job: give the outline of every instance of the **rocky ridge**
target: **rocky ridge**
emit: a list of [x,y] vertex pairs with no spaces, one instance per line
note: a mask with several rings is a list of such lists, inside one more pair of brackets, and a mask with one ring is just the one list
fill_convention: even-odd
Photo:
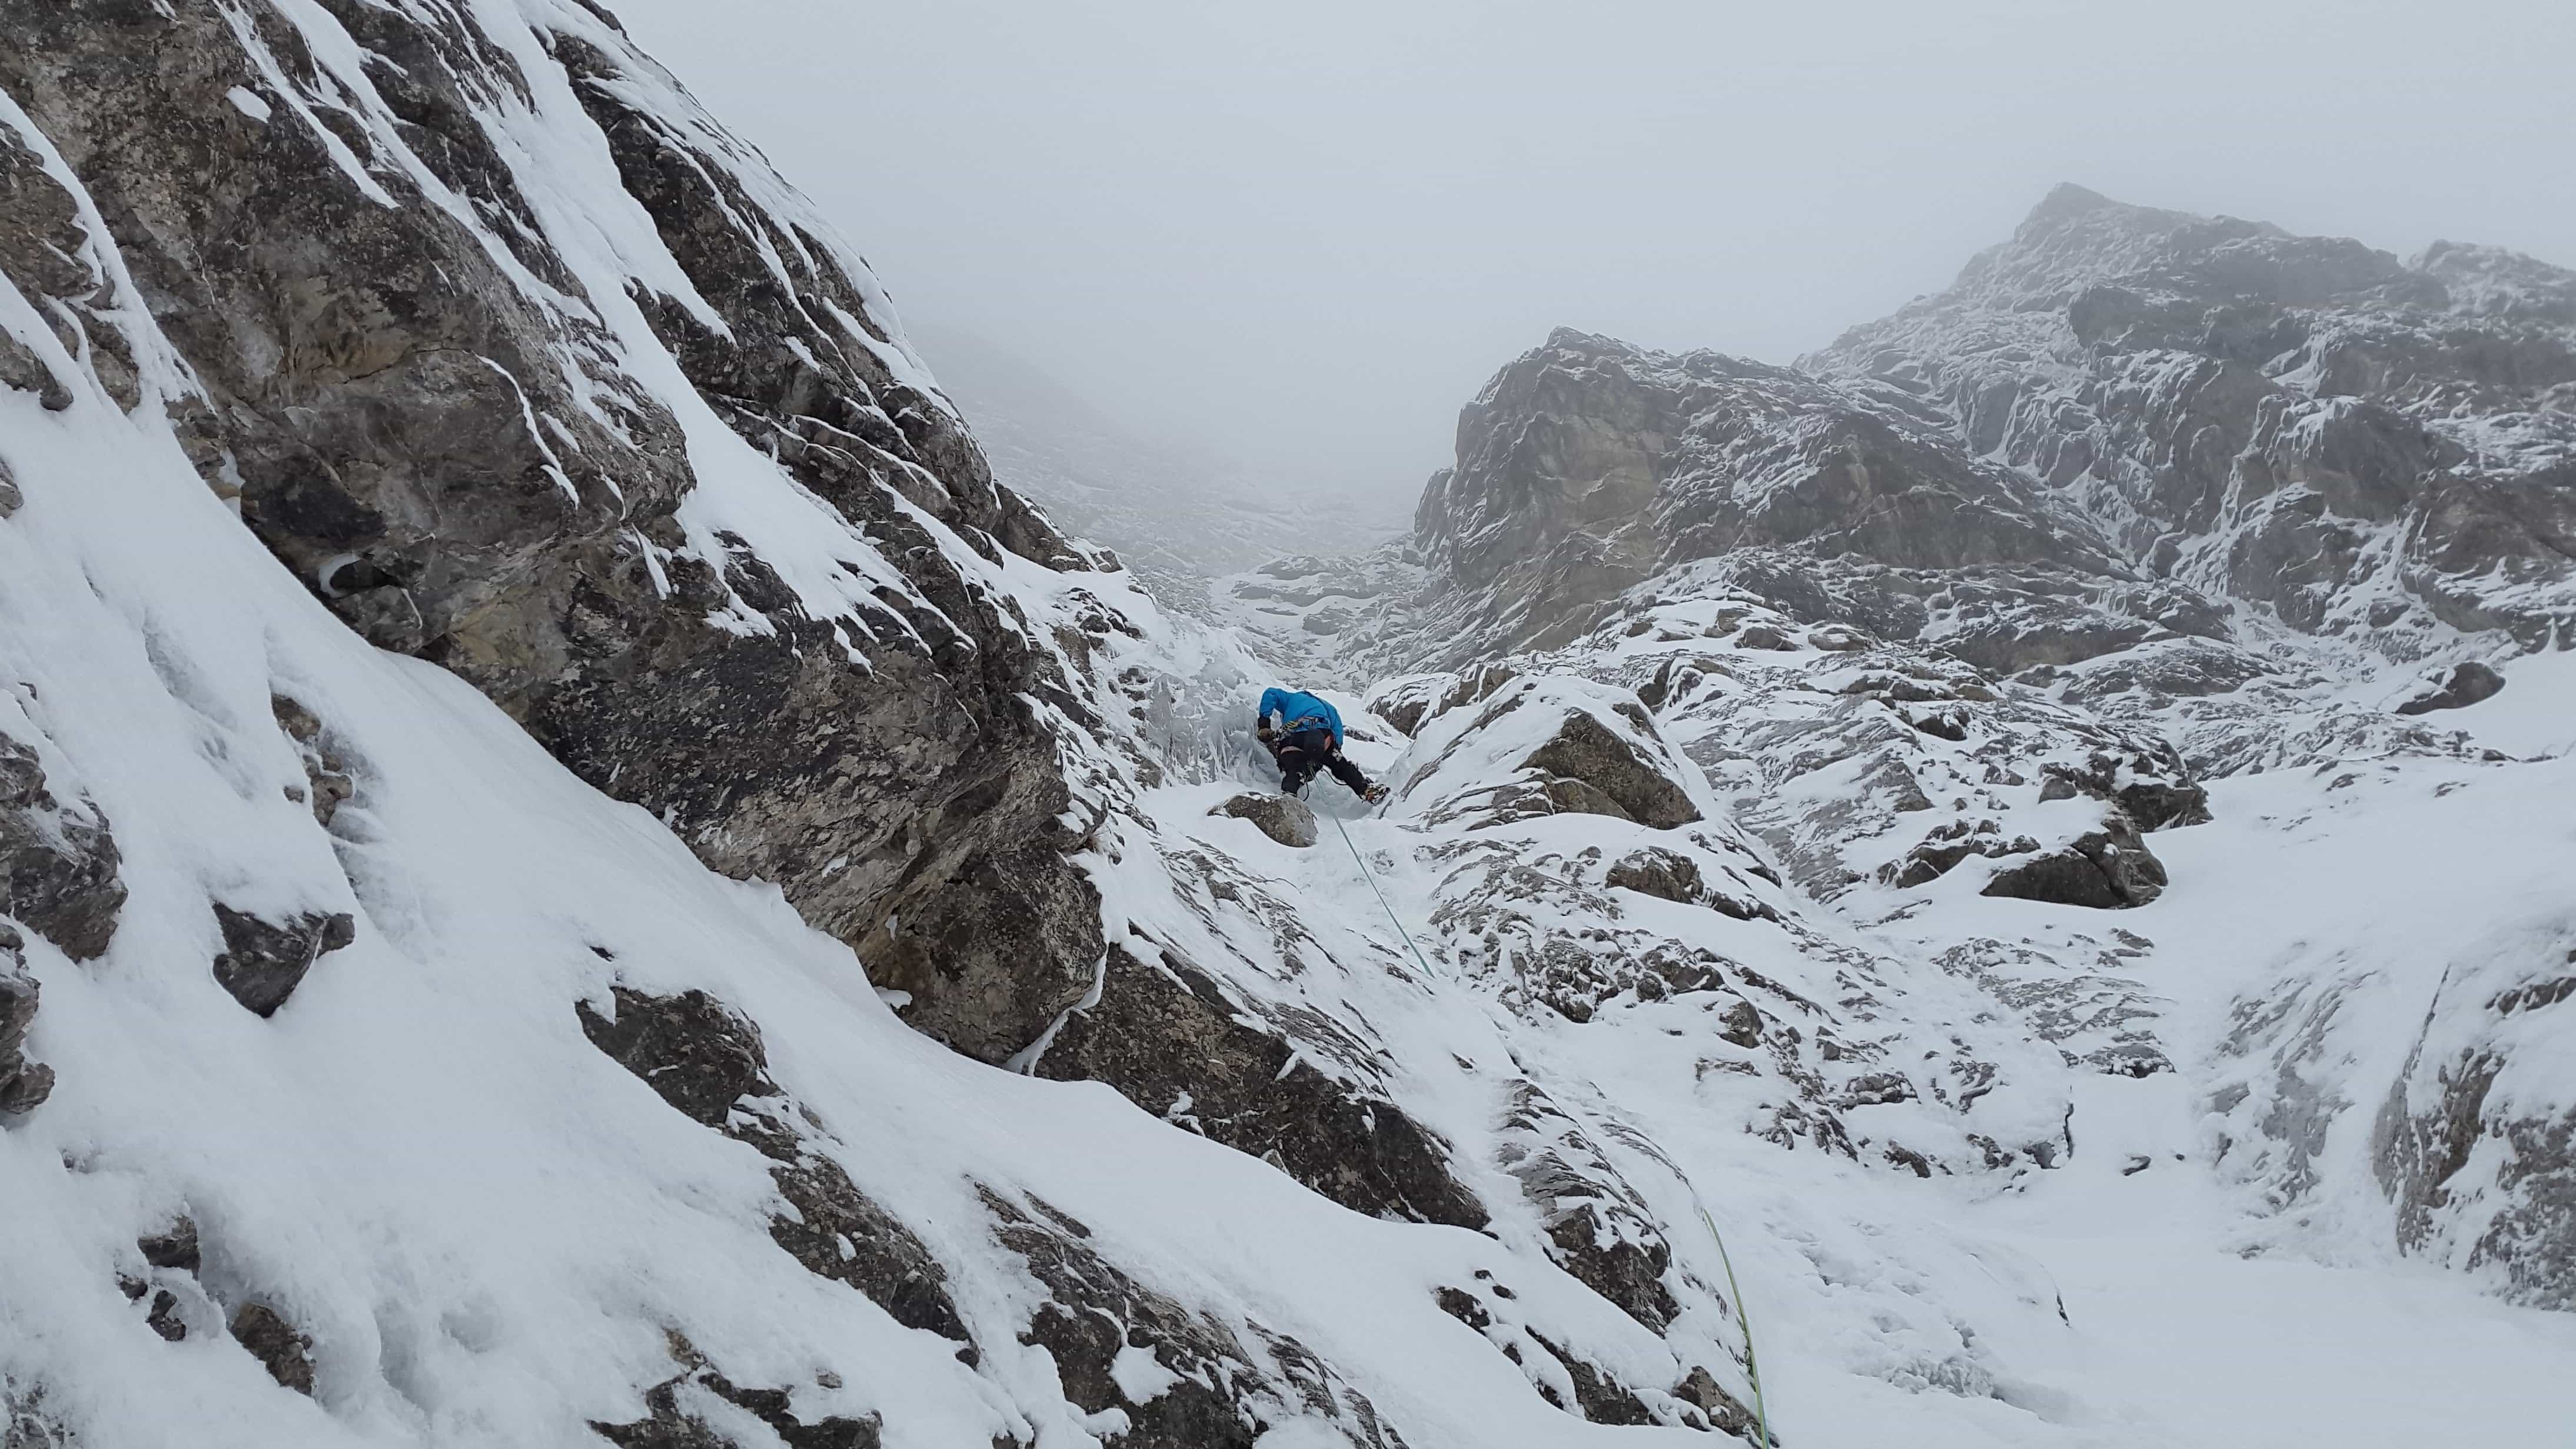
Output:
[[[1740,844],[1799,893],[1777,908],[1792,929],[1841,917],[1888,963],[1815,995],[1841,1038],[1887,1022],[1885,1043],[1948,1033],[1904,997],[1931,969],[1995,993],[2027,1039],[2123,1076],[2170,1072],[2176,1056],[2147,933],[2034,928],[1966,911],[1965,893],[2126,912],[2153,904],[2172,884],[2159,841],[2210,819],[2212,781],[2289,770],[2398,803],[2429,780],[2443,796],[2548,762],[2478,740],[2467,711],[2509,692],[2520,659],[2549,679],[2576,588],[2567,571],[2570,273],[2495,249],[2443,245],[2406,264],[2354,243],[2120,205],[2068,186],[1944,291],[1785,369],[1707,353],[1665,355],[1565,330],[1505,368],[1461,414],[1458,462],[1427,485],[1412,540],[1356,558],[1279,560],[1226,583],[1224,616],[1284,666],[1370,684],[1369,709],[1415,736],[1556,678],[1631,689],[1661,735],[1702,770]],[[2350,1236],[2478,1271],[2522,1302],[2565,1302],[2562,1128],[2576,1102],[2506,1006],[2551,995],[2544,962],[2481,994],[2449,983],[2356,993],[2352,966],[2245,983],[2220,1057],[2272,1062],[2275,1075],[2204,1077],[2227,1127],[2214,1151],[2284,1233],[2331,1215]],[[1456,960],[1546,961],[1533,994],[1584,1020],[1641,978],[1633,966],[1602,967],[1596,927],[1576,950],[1495,953],[1489,921],[1608,911],[1582,898],[1580,852],[1558,867],[1505,846],[1441,908]],[[1656,895],[1689,900],[1708,860],[1627,865]],[[1964,1052],[1982,1086],[2047,1069],[1982,1044]],[[1796,1110],[1821,1127],[1838,1103],[1878,1100],[1858,1089],[1806,1091]],[[2408,1008],[2430,1023],[2407,1054],[2376,1045]],[[2385,1094],[2371,1149],[2354,1149],[2352,1123]],[[1930,1171],[1953,1171],[1957,1150],[1919,1154]],[[2526,916],[2547,893],[2499,903]]]
[[[1653,1236],[1642,1199],[1526,1073],[1444,1104],[1364,1008],[1321,988],[1380,981],[1388,948],[1164,819],[1147,796],[1214,777],[1254,664],[1232,642],[1175,624],[1107,557],[1066,541],[990,474],[857,257],[596,8],[85,6],[18,16],[0,70],[8,138],[5,583],[7,699],[8,1146],[33,1163],[7,1278],[78,1334],[6,1347],[0,1381],[15,1433],[135,1443],[209,1421],[257,1438],[320,1414],[353,1442],[453,1442],[460,1411],[526,1439],[695,1444],[1403,1442],[1404,1432],[1540,1441],[1583,1419],[1742,1432],[1748,1349],[1712,1272],[1668,1244],[1640,1259],[1577,1228]],[[1031,1090],[1062,1138],[1168,1185],[1163,1207],[1132,1202],[1092,1167],[1022,1161]],[[419,1173],[444,1142],[516,1143],[468,1203]],[[1183,1186],[1201,1179],[1319,1246],[1272,1259]],[[323,1144],[368,1167],[319,1192],[269,1146]],[[1377,1337],[1392,1325],[1439,1345],[1440,1373],[1389,1376]],[[203,1225],[201,1255],[163,1264],[146,1241],[176,1216]],[[1372,1263],[1363,1281],[1276,1299],[1270,1286]],[[971,1068],[894,1028],[888,1008],[953,1049],[1027,1074]],[[544,1338],[559,1347],[504,1373],[497,1346]],[[168,1360],[155,1344],[224,1341],[223,1353]]]
[[[1308,657],[1405,676],[1348,701],[1356,754],[1399,798],[1296,847],[1217,807],[1264,779],[1243,723],[1266,669],[1233,638],[1189,626],[998,486],[855,256],[592,6],[74,7],[24,15],[0,67],[9,138],[0,393],[0,732],[0,853],[10,868],[0,1064],[12,1223],[0,1279],[49,1334],[0,1342],[0,1409],[26,1442],[815,1444],[1498,1445],[1755,1435],[1753,1348],[1717,1222],[1832,1371],[2055,1425],[2069,1392],[2039,1367],[2067,1312],[2045,1269],[2007,1246],[1898,1231],[1941,1182],[2018,1195],[2088,1166],[2104,1085],[2179,1082],[2148,889],[2212,809],[2204,775],[2395,740],[2404,788],[2476,801],[2514,762],[2323,692],[2341,662],[2137,563],[2122,532],[2024,472],[1968,453],[1911,393],[1563,335],[1498,388],[1409,553],[1263,575]],[[2414,1251],[2462,1251],[2546,1294],[2560,1230],[2529,1042],[2560,993],[2530,952],[2449,992],[2504,1024],[2448,1012],[2391,1064],[2380,1161]],[[2312,1079],[2348,1019],[2404,1016],[2405,995],[2291,964],[2287,1012],[2246,1011],[2230,1042],[2222,1165],[2296,1207],[2356,1178],[2339,1099]],[[1428,586],[1418,606],[1311,628],[1367,578]],[[1664,425],[1710,467],[1657,513]],[[2236,712],[2199,721],[2170,681],[2230,679]],[[2298,779],[2320,813],[2396,796]]]

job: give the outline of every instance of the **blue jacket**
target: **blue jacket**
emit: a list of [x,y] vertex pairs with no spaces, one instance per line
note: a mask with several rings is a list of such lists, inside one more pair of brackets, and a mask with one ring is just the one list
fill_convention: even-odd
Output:
[[1283,719],[1282,733],[1292,733],[1301,729],[1330,728],[1337,748],[1343,743],[1343,725],[1337,711],[1329,702],[1312,694],[1273,687],[1264,690],[1256,716],[1263,719],[1276,714]]

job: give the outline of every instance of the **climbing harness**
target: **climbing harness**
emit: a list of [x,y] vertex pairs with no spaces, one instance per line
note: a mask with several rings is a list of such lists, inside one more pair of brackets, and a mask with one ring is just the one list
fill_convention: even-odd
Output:
[[1695,1187],[1685,1179],[1685,1185],[1691,1192],[1695,1207],[1718,1249],[1739,1320],[1743,1326],[1747,1343],[1746,1370],[1753,1391],[1760,1439],[1757,1449],[1773,1449],[1776,1444],[1768,1428],[1767,1415],[1752,1326],[1739,1284],[1721,1234]]
[[1368,884],[1390,923],[1408,947],[1426,979],[1434,975],[1412,935],[1400,922],[1377,883],[1365,860],[1350,837],[1340,816],[1331,816],[1363,879]]

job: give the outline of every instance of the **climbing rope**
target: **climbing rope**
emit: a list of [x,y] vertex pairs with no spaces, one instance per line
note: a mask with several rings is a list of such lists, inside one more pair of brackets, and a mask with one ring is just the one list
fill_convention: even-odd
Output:
[[[1754,1397],[1756,1418],[1760,1436],[1756,1449],[1775,1449],[1776,1443],[1768,1427],[1767,1412],[1750,1316],[1724,1240],[1695,1185],[1683,1176],[1682,1183],[1690,1193],[1696,1209],[1719,1252],[1738,1320],[1743,1325],[1746,1341],[1746,1371]],[[1427,978],[1433,973],[1411,932],[1402,925],[1340,817],[1332,816],[1336,829],[1393,929],[1405,943]]]
[[1377,884],[1365,860],[1348,834],[1346,827],[1339,816],[1332,816],[1335,825],[1351,854],[1363,879],[1368,885],[1395,931],[1402,938],[1427,979],[1433,974],[1411,933],[1403,926]]
[[1696,1208],[1719,1251],[1739,1321],[1743,1326],[1747,1344],[1746,1370],[1753,1391],[1760,1439],[1757,1449],[1774,1449],[1775,1443],[1768,1428],[1764,1393],[1758,1367],[1753,1328],[1731,1260],[1715,1222],[1693,1185],[1685,1183],[1690,1187]]

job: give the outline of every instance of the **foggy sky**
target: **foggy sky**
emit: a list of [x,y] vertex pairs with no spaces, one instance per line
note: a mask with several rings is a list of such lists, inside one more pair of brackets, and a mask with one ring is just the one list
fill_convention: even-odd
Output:
[[1457,409],[1498,366],[1562,323],[1668,349],[1705,346],[1780,363],[1949,280],[2062,179],[2140,204],[2253,217],[2409,254],[2435,238],[2490,242],[2576,265],[2576,21],[2560,0],[2293,0],[1740,4],[1732,0],[1309,0],[1277,6],[1199,0],[611,0],[637,37],[840,223],[886,280],[908,325],[979,333],[1085,394],[1140,433],[1225,452],[1289,486],[1410,498],[1449,454]]

